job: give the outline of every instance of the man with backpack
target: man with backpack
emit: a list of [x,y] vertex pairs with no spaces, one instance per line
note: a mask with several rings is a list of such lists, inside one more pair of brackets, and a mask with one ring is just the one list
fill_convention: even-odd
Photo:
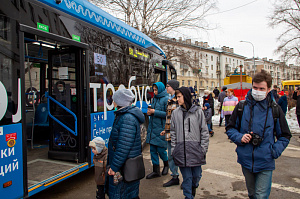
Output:
[[242,171],[245,177],[246,184],[249,198],[254,198],[259,199],[264,198],[268,198],[270,194],[272,181],[272,172],[275,168],[275,161],[282,153],[289,143],[291,135],[288,125],[283,112],[274,101],[271,91],[272,78],[270,74],[263,70],[259,73],[258,73],[253,77],[252,84],[252,88],[248,93],[245,101],[240,102],[235,108],[226,128],[226,132],[228,136],[237,146],[236,150],[238,158],[238,162],[242,167]]

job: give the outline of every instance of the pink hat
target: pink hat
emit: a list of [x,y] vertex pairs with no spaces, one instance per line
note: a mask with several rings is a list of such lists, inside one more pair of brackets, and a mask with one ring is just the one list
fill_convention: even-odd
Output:
[[284,91],[280,91],[279,94],[280,95],[284,95]]

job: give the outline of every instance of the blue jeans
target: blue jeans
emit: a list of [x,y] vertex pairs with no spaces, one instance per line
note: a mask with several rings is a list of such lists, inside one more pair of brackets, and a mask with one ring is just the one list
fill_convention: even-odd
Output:
[[195,198],[192,196],[192,187],[198,188],[197,187],[199,186],[199,182],[202,176],[202,170],[201,166],[198,166],[194,167],[180,167],[180,169],[183,179],[182,185],[183,191],[183,193],[185,197],[185,199],[191,199]]
[[270,172],[269,170],[263,171],[257,173],[253,173],[251,172],[247,169],[243,167],[242,166],[242,171],[245,177],[247,189],[248,189],[248,195],[250,199],[268,199],[271,191],[272,177],[272,169]]
[[209,132],[211,132],[212,131],[211,126],[213,124],[207,124]]
[[168,159],[169,167],[171,171],[172,174],[170,175],[174,177],[172,178],[175,178],[179,176],[178,170],[178,166],[176,166],[174,162],[173,157],[171,154],[171,141],[168,141],[167,143],[168,155]]
[[159,155],[160,157],[163,161],[168,161],[168,157],[167,152],[165,149],[165,148],[150,144],[150,151],[152,163],[154,165],[159,165]]

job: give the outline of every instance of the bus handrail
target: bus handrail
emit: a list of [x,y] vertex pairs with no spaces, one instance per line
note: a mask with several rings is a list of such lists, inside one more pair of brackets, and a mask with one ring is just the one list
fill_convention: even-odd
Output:
[[[45,97],[47,97],[47,101],[48,111],[49,117],[50,117],[59,124],[70,132],[76,136],[77,136],[77,116],[71,111],[59,102],[52,97],[48,95],[50,94],[47,92],[45,92]],[[50,100],[57,104],[58,105],[73,116],[75,120],[75,131],[74,131],[67,126],[52,115],[50,111]]]

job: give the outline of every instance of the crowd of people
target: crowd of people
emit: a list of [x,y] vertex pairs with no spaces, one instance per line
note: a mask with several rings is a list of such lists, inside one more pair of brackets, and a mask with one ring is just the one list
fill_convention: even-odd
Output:
[[[149,122],[146,141],[150,146],[150,151],[153,168],[152,172],[146,175],[146,179],[154,179],[168,174],[169,168],[171,172],[171,179],[162,185],[163,187],[180,186],[179,175],[179,169],[183,179],[181,186],[186,199],[194,199],[202,174],[202,165],[206,164],[206,154],[208,150],[209,140],[214,134],[212,120],[214,114],[214,98],[218,99],[221,105],[219,110],[220,116],[220,127],[225,117],[226,133],[231,141],[237,145],[238,164],[241,164],[246,183],[249,198],[268,198],[271,190],[272,172],[275,168],[275,161],[287,146],[291,137],[290,131],[285,116],[287,109],[287,97],[284,91],[278,91],[276,86],[271,92],[272,77],[269,73],[262,71],[254,76],[251,89],[248,93],[244,101],[239,102],[232,89],[227,89],[224,85],[221,94],[217,88],[212,92],[208,90],[204,91],[202,107],[194,99],[190,88],[180,87],[178,80],[169,80],[165,86],[161,81],[152,85],[154,96],[148,109]],[[141,147],[140,126],[145,120],[142,111],[132,104],[136,96],[128,89],[119,89],[112,97],[115,108],[115,117],[107,149],[103,140],[99,137],[93,139],[89,144],[94,154],[95,174],[95,180],[97,184],[97,198],[105,198],[105,191],[111,199],[139,199],[139,189],[140,181],[145,175],[142,171],[141,161],[142,151]],[[300,118],[300,90],[298,87],[292,98],[297,100],[297,113],[298,123]],[[130,163],[138,166],[124,173],[124,167]],[[163,168],[161,172],[159,157],[163,163]],[[281,108],[277,108],[277,102]]]

